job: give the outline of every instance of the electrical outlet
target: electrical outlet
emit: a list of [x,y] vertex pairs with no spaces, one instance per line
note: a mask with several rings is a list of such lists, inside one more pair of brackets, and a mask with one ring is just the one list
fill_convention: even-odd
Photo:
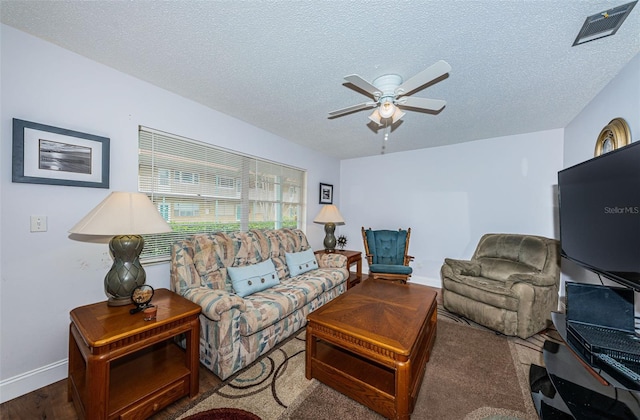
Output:
[[30,231],[33,232],[46,232],[47,230],[47,216],[31,216],[30,223]]

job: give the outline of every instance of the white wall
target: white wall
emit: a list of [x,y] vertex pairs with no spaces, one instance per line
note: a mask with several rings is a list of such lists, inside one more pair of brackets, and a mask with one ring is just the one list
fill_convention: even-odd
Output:
[[625,119],[630,128],[632,141],[640,141],[640,54],[637,54],[601,92],[569,123],[565,129],[564,156],[564,168],[593,158],[596,141],[602,129],[613,119],[618,117]]
[[[479,239],[484,233],[495,232],[524,233],[557,238],[555,186],[557,182],[557,172],[562,166],[563,129],[475,141],[463,144],[341,161],[340,210],[347,224],[339,227],[339,233],[348,237],[348,249],[364,250],[360,227],[379,229],[412,228],[409,254],[414,256],[412,281],[441,287],[439,271],[445,257],[468,259],[474,251]],[[368,271],[365,260],[363,271]]]
[[[112,262],[106,245],[77,242],[69,239],[67,231],[112,190],[137,191],[137,128],[143,125],[308,170],[308,210],[306,231],[313,248],[320,248],[324,235],[322,226],[310,223],[320,209],[317,198],[319,181],[339,186],[339,161],[292,143],[252,126],[6,26],[2,24],[1,31],[1,141],[0,224],[0,403],[66,377],[69,313],[72,308],[106,299],[103,290],[103,279]],[[111,138],[110,190],[102,189],[11,183],[12,117]],[[169,287],[169,264],[147,266],[148,283],[156,287]],[[47,215],[48,232],[29,233],[29,215]]]
[[[564,152],[564,168],[583,162],[594,157],[595,144],[602,129],[614,118],[624,118],[630,128],[632,141],[640,141],[640,53],[629,62],[607,86],[584,108],[565,129]],[[564,293],[564,282],[568,280],[592,283],[601,283],[597,275],[580,267],[573,263],[563,259],[562,264],[562,293]],[[640,306],[639,294],[636,294],[637,312]],[[603,278],[605,284],[614,285],[618,284]]]

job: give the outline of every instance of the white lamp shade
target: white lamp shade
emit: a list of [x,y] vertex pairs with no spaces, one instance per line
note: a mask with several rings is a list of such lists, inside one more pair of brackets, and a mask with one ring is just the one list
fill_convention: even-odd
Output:
[[120,235],[136,235],[172,232],[172,230],[146,195],[142,193],[118,192],[113,192],[99,204],[81,220],[68,231],[73,234],[113,236]]
[[329,223],[339,224],[341,225],[346,223],[344,219],[335,205],[324,205],[314,220],[314,223],[324,224]]

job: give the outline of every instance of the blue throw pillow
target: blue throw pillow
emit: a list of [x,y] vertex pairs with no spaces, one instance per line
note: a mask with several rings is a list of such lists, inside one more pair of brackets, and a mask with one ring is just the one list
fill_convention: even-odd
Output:
[[305,251],[294,253],[285,253],[286,262],[290,272],[290,275],[293,277],[318,268],[318,264],[313,251],[311,248]]
[[279,284],[279,279],[274,265],[271,259],[259,263],[240,267],[228,267],[227,270],[232,281],[233,289],[237,295],[244,297],[269,288]]

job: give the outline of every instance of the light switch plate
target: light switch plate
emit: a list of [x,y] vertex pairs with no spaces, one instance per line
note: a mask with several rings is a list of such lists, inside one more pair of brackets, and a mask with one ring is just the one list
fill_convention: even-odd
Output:
[[47,230],[47,216],[31,216],[30,227],[30,231],[33,232],[46,232]]

